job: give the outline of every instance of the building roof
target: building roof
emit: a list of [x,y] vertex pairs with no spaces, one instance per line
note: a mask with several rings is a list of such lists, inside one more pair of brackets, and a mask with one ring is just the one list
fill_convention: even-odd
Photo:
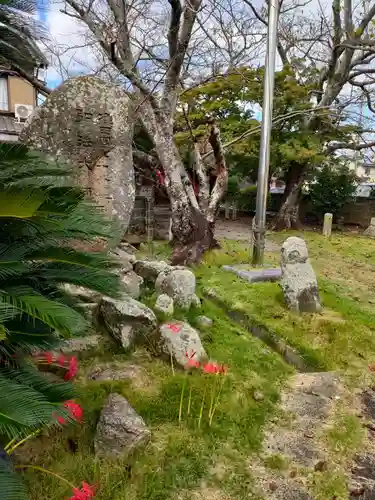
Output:
[[12,116],[0,115],[0,134],[14,135],[18,136],[23,128],[24,124],[19,122],[13,117]]

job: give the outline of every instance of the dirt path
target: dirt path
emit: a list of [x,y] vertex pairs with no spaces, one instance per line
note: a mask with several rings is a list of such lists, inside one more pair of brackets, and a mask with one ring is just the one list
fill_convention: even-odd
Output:
[[[251,230],[252,226],[252,217],[246,217],[234,220],[217,219],[215,226],[215,236],[219,239],[224,239],[248,242],[252,241],[252,234]],[[267,238],[266,243],[266,251],[271,252],[276,252],[280,250],[280,246]]]

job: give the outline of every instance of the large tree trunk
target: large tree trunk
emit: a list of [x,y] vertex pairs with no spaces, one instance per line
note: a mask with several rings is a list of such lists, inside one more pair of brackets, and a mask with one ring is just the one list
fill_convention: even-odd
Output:
[[191,264],[200,262],[203,254],[208,250],[219,246],[214,237],[214,222],[219,203],[226,191],[227,183],[227,171],[219,131],[215,124],[211,124],[210,141],[212,145],[217,167],[217,179],[211,194],[207,193],[208,181],[198,147],[195,151],[195,169],[197,173],[200,185],[200,197],[202,201],[202,206],[200,206],[178,150],[174,142],[173,129],[158,118],[148,104],[144,102],[142,117],[142,121],[155,146],[155,150],[165,174],[166,186],[170,201],[172,216],[172,243],[174,248],[172,259],[173,264]]
[[293,163],[287,172],[285,190],[282,199],[281,205],[275,221],[273,229],[277,231],[285,229],[301,229],[302,225],[299,219],[299,205],[301,197],[301,190],[304,180],[305,172],[299,163]]

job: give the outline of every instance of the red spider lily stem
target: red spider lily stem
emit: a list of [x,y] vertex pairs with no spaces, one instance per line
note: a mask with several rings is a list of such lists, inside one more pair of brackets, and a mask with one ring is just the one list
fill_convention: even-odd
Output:
[[203,415],[203,412],[206,395],[207,388],[207,384],[206,383],[204,390],[204,392],[202,400],[198,422],[198,428],[202,427],[201,426],[201,423]]
[[181,423],[182,418],[183,400],[185,390],[187,379],[187,374],[185,374],[184,380],[181,392],[180,402],[179,411],[179,422]]
[[189,391],[188,408],[187,413],[189,417],[190,414],[191,407],[192,391],[192,384],[190,383]]
[[213,419],[213,418],[216,411],[219,405],[219,402],[222,391],[223,388],[225,383],[225,379],[223,378],[221,381],[220,387],[214,404],[212,411],[209,417],[209,424],[211,427]]
[[13,439],[5,448],[5,450],[9,456],[11,453],[25,442],[41,433],[43,431],[40,429],[38,429],[21,440],[13,444],[14,443]]
[[213,385],[212,384],[211,399],[210,406],[208,414],[210,422],[211,422],[211,417],[213,410],[214,406],[214,402],[216,401],[215,395],[217,383],[218,377],[215,377],[215,379]]

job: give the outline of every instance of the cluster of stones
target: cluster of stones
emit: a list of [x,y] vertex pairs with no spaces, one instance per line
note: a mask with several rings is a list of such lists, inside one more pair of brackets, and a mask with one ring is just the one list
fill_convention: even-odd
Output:
[[[153,353],[173,362],[175,366],[185,367],[187,360],[186,354],[194,353],[194,360],[201,362],[208,358],[201,341],[199,332],[188,323],[171,319],[175,307],[187,310],[192,306],[200,307],[200,300],[195,293],[196,282],[194,272],[184,267],[173,267],[163,261],[136,260],[135,254],[136,250],[125,242],[112,251],[112,255],[118,262],[117,272],[122,284],[123,292],[120,298],[114,299],[80,287],[68,286],[66,291],[80,298],[85,314],[97,330],[105,330],[122,348],[129,350],[141,345],[147,347]],[[150,439],[150,432],[142,419],[123,396],[112,392],[102,411],[98,422],[95,440],[95,450],[98,455],[116,456],[128,453]],[[140,367],[132,366],[102,367],[96,370],[90,377],[94,380],[116,380],[129,379]],[[66,341],[62,347],[65,352],[83,351],[97,347],[102,339],[102,335],[96,334]],[[155,287],[158,294],[153,310],[138,300],[142,291],[142,287]],[[201,315],[197,322],[204,327],[210,327],[213,320]],[[163,320],[160,325],[154,309]]]

